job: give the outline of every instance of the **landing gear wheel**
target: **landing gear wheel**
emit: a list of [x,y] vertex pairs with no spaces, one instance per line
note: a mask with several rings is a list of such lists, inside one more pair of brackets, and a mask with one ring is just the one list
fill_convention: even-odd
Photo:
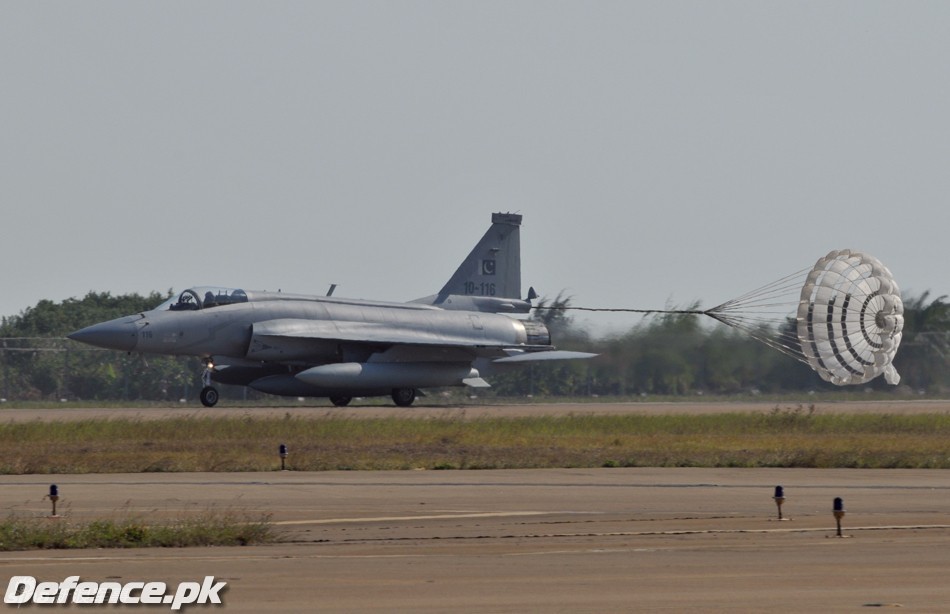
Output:
[[411,388],[398,388],[392,390],[392,399],[397,406],[404,407],[408,407],[412,405],[416,397],[416,390]]
[[329,398],[333,405],[339,407],[347,406],[351,401],[353,397],[345,396],[331,396]]
[[209,386],[205,386],[200,393],[200,400],[203,405],[207,407],[211,407],[215,406],[219,399],[219,394],[216,388]]

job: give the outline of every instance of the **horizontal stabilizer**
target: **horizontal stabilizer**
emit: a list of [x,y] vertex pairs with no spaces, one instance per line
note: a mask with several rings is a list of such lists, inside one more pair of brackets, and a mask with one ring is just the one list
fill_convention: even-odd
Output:
[[556,350],[550,351],[528,352],[515,354],[510,356],[493,360],[492,363],[514,363],[538,361],[578,359],[588,359],[597,356],[598,354],[576,351]]

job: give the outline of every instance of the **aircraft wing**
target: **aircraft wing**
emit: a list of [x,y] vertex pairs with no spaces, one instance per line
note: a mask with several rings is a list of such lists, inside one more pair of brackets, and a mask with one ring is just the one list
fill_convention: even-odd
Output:
[[318,346],[343,345],[371,348],[377,353],[386,352],[385,360],[395,361],[431,359],[469,361],[479,357],[497,358],[512,361],[512,350],[521,353],[519,361],[525,360],[524,351],[532,354],[549,353],[550,346],[512,346],[470,336],[458,332],[436,331],[422,327],[405,328],[380,323],[332,320],[276,319],[254,324],[248,358],[262,360],[284,360],[292,358],[301,359]]
[[449,346],[474,348],[485,345],[476,343],[469,337],[442,332],[433,332],[417,328],[410,329],[391,326],[381,323],[330,320],[278,319],[253,324],[254,337],[290,338],[389,345],[400,344]]

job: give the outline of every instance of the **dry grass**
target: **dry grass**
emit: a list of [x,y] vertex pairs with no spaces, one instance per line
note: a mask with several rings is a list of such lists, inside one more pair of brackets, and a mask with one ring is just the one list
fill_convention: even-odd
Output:
[[551,417],[465,419],[463,413],[446,413],[444,417],[358,419],[336,416],[313,418],[192,417],[153,421],[120,419],[63,422],[8,423],[0,426],[0,474],[180,471],[258,471],[279,469],[278,445],[284,442],[290,449],[287,468],[299,470],[466,469],[624,466],[930,468],[950,468],[950,414],[822,415],[813,408],[775,409],[770,412],[703,415],[574,415]]
[[276,534],[267,517],[253,518],[238,513],[210,510],[201,514],[152,524],[137,516],[126,516],[75,523],[67,517],[20,517],[13,515],[0,522],[0,551],[44,549],[161,547],[216,546],[249,545],[276,541]]

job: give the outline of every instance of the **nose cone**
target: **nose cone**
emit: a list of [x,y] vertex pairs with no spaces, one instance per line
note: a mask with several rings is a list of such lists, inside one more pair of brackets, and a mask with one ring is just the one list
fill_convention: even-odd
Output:
[[132,351],[137,343],[137,327],[134,323],[139,320],[142,316],[128,316],[93,325],[74,332],[68,335],[70,339],[99,347],[123,351]]

